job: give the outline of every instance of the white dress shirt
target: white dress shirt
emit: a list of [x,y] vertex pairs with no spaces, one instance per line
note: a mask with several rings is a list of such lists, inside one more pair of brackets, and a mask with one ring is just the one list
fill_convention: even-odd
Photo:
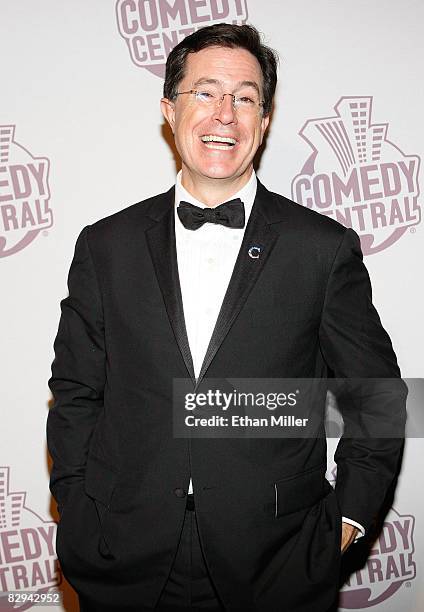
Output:
[[[195,377],[199,375],[203,361],[237,257],[243,238],[245,229],[229,228],[219,224],[206,223],[196,230],[190,230],[185,228],[175,212],[175,228],[178,268],[186,329],[193,362]],[[239,198],[244,202],[246,221],[246,225],[255,199],[257,184],[256,174],[253,172],[247,184],[237,193],[229,199]],[[208,207],[194,197],[181,185],[181,171],[177,176],[175,195],[176,208],[181,200],[186,201],[201,208]]]
[[[206,204],[198,200],[181,185],[181,170],[176,177],[175,200],[175,229],[178,269],[186,329],[196,378],[198,378],[206,351],[229,283],[256,195],[257,181],[254,171],[245,186],[228,200],[240,198],[245,205],[245,227],[240,229],[229,228],[219,224],[206,223],[196,230],[186,229],[181,222],[176,211],[181,200],[202,208],[207,208]],[[342,518],[357,528],[364,534],[364,528],[353,520]],[[189,493],[193,492],[192,481],[190,477]]]

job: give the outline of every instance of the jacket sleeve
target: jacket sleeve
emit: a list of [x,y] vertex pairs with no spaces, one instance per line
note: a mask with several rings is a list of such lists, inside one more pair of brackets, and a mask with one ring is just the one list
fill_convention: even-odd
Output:
[[359,239],[354,231],[347,229],[340,244],[329,275],[320,329],[320,345],[325,361],[335,377],[345,379],[338,403],[344,422],[344,432],[338,444],[334,458],[337,464],[336,492],[342,515],[361,524],[368,531],[378,514],[389,488],[397,474],[402,447],[406,413],[405,408],[407,389],[400,377],[400,373],[389,336],[382,326],[377,312],[372,303],[371,286],[368,274],[363,262]]
[[55,354],[49,386],[54,396],[54,404],[49,413],[47,421],[47,443],[53,462],[50,483],[50,488],[59,505],[63,506],[71,486],[75,483],[83,480],[90,439],[93,433],[97,419],[103,408],[103,396],[105,381],[105,349],[102,304],[100,290],[89,246],[89,235],[90,227],[86,227],[82,231],[77,241],[68,279],[69,296],[61,301],[61,317],[54,346]]

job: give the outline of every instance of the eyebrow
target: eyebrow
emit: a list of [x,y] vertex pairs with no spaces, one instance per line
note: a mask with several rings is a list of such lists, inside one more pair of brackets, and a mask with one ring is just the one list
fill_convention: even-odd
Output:
[[[240,89],[244,87],[251,87],[257,91],[258,95],[260,95],[260,90],[258,84],[254,81],[247,80],[243,80],[236,83],[235,90]],[[200,85],[207,84],[222,85],[222,82],[216,79],[202,77],[196,81],[193,85],[194,88]]]

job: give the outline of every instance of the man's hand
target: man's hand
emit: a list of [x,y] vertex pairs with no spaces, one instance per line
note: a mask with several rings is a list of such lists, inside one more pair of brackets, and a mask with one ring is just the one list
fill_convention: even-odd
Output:
[[341,552],[344,553],[354,540],[359,530],[352,525],[344,522],[342,522],[341,548]]

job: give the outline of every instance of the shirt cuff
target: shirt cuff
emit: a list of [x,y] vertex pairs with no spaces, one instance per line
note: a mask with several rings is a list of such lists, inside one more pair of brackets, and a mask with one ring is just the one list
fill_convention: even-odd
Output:
[[351,525],[357,528],[359,531],[354,540],[355,543],[358,539],[359,539],[365,536],[365,530],[363,526],[355,521],[351,519],[347,518],[343,516],[342,521]]

